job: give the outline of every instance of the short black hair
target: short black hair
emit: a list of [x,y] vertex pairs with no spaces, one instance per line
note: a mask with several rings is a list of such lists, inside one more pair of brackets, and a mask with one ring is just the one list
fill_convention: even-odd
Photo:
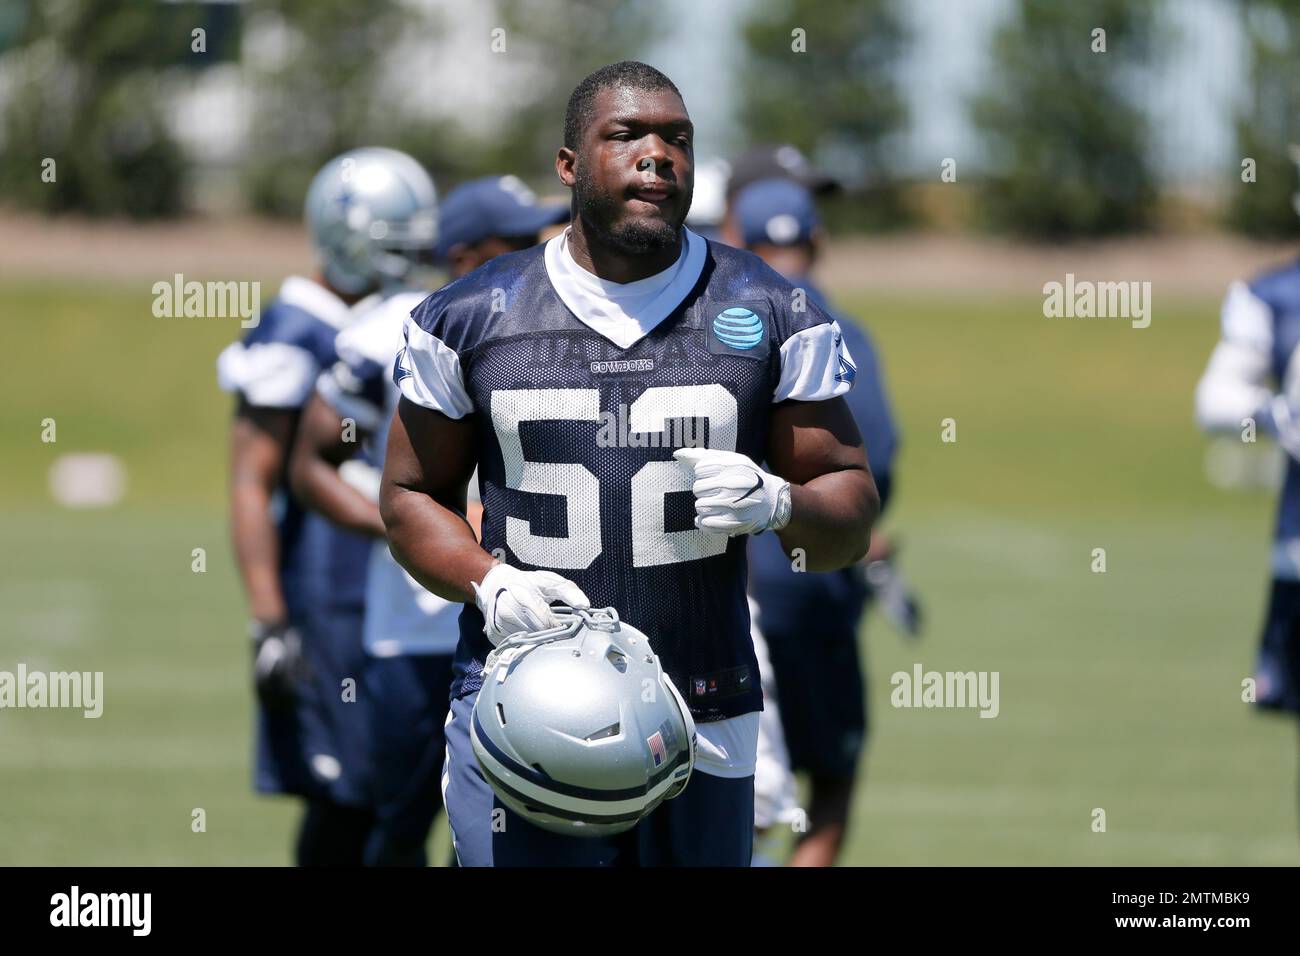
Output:
[[660,71],[642,62],[626,60],[604,66],[589,74],[579,83],[570,96],[566,110],[564,128],[564,147],[575,149],[593,116],[595,98],[603,90],[613,88],[628,88],[646,91],[670,90],[680,98],[680,92],[672,81]]

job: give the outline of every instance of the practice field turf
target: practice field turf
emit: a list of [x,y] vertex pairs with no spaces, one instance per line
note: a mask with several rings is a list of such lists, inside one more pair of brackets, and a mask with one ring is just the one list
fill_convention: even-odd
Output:
[[[1292,721],[1259,714],[1241,701],[1263,608],[1272,502],[1268,493],[1219,492],[1204,478],[1205,443],[1191,421],[1191,392],[1216,333],[1217,302],[1167,300],[1157,288],[1151,328],[1133,330],[1125,320],[1044,319],[1036,289],[1018,299],[857,298],[846,303],[868,320],[880,346],[904,431],[894,510],[886,524],[903,542],[903,567],[925,599],[928,628],[920,642],[906,642],[873,615],[865,627],[873,725],[846,862],[864,864],[1300,864],[1296,835],[1296,730]],[[275,864],[288,860],[294,811],[290,801],[256,798],[250,788],[251,701],[243,614],[224,523],[226,401],[212,382],[214,355],[239,332],[235,320],[157,319],[148,288],[5,283],[0,492],[0,669],[104,671],[104,714],[97,721],[69,711],[0,711],[0,864]],[[975,710],[893,709],[889,677],[918,663],[927,670],[1000,672],[1000,714],[983,720]],[[54,457],[80,451],[112,452],[126,462],[128,494],[115,508],[74,512],[54,505],[45,486]],[[45,417],[57,422],[57,443],[40,442]],[[945,418],[956,419],[957,442],[940,441]],[[206,549],[206,572],[191,571],[194,548]],[[1106,573],[1091,571],[1096,548],[1105,548]],[[206,814],[206,833],[191,830],[197,808]],[[1105,832],[1093,832],[1096,809],[1105,810]]]

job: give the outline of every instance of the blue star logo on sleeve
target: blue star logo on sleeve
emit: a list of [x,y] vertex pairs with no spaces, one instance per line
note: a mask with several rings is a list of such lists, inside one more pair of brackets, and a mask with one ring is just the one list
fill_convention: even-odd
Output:
[[411,369],[407,368],[406,359],[407,346],[402,346],[402,351],[398,351],[398,357],[393,364],[393,385],[401,385],[403,378],[407,378],[411,377]]
[[856,367],[846,355],[842,348],[843,342],[842,333],[836,332],[833,342],[838,363],[838,367],[835,376],[835,381],[848,383],[852,385],[856,377],[857,371]]

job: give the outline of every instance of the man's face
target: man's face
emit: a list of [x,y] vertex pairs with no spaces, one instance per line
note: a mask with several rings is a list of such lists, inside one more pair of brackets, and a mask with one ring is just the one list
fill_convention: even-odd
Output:
[[578,212],[585,224],[609,244],[627,254],[645,254],[674,246],[691,203],[693,187],[693,127],[681,98],[669,90],[658,91],[612,88],[601,91],[594,100],[595,111],[576,153],[573,188]]

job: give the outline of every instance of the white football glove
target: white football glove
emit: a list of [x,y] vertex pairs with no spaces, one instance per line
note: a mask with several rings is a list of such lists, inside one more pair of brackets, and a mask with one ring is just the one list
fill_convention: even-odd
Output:
[[1293,405],[1285,395],[1276,395],[1269,406],[1278,444],[1293,460],[1300,461],[1300,423]]
[[735,452],[698,448],[685,448],[674,451],[674,458],[692,468],[694,477],[692,489],[696,499],[696,527],[729,536],[760,533],[765,530],[780,530],[789,523],[791,512],[790,484],[782,478],[765,472],[748,457]]
[[560,623],[549,603],[557,600],[572,607],[590,608],[590,601],[576,584],[550,571],[524,571],[499,563],[489,569],[481,583],[473,584],[476,603],[485,620],[484,634],[495,648],[507,637],[518,632],[540,630],[556,626]]

